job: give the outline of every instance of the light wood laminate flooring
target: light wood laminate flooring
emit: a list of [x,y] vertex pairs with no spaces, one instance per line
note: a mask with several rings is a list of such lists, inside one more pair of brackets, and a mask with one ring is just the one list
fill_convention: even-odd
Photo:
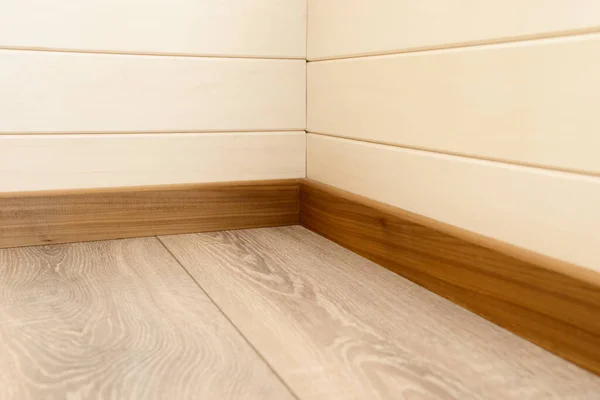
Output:
[[337,399],[493,399],[600,399],[600,378],[571,364],[383,268],[299,226],[6,249],[0,252],[0,399]]

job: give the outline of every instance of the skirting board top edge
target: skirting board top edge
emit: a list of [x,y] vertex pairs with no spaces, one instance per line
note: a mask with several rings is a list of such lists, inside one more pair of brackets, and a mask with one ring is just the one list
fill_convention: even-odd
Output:
[[83,195],[104,194],[124,192],[138,192],[161,191],[205,189],[219,188],[247,187],[287,185],[297,185],[302,179],[275,179],[273,180],[226,181],[195,183],[164,184],[135,186],[122,186],[89,188],[57,189],[34,191],[0,192],[0,199],[7,198],[46,197],[73,195]]

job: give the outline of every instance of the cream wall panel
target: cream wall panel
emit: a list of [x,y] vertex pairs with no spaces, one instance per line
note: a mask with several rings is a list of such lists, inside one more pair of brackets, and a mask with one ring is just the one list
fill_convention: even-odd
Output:
[[308,63],[308,130],[365,140],[515,162],[600,173],[600,134],[600,120],[597,115],[600,102],[600,34],[459,49]]
[[597,231],[600,226],[600,178],[433,153],[415,150],[309,134],[307,138],[307,176],[312,179],[456,226],[588,268],[600,271],[600,238]]
[[10,46],[100,51],[155,53],[159,52],[183,54],[245,56],[290,57],[304,58],[306,35],[306,0],[54,0],[0,0],[0,46]]
[[409,49],[446,46],[456,44],[502,40],[518,37],[554,34],[558,32],[587,31],[600,28],[600,3],[596,0],[512,0],[496,1],[462,0],[309,0],[308,39],[308,59],[395,52]]
[[151,56],[111,55],[16,51],[0,51],[0,132],[83,132],[140,131],[270,130],[305,129],[305,60],[277,60],[198,58]]
[[18,135],[0,136],[0,192],[147,185],[296,178],[302,178],[305,174],[305,132],[246,133],[190,134],[110,134],[92,135],[88,134],[70,135]]

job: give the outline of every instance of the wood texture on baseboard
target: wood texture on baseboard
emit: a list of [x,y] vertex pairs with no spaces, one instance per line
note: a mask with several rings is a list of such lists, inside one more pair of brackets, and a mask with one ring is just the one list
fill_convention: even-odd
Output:
[[298,223],[298,180],[293,180],[233,182],[191,185],[173,185],[86,190],[31,192],[0,194],[0,248],[58,243],[76,242],[194,232],[289,225]]
[[[300,184],[300,220],[302,225],[383,266],[469,309],[499,325],[583,367],[600,375],[600,284],[594,271],[581,272],[578,267],[565,264],[564,273],[557,268],[558,261],[548,259],[548,268],[544,264],[544,257],[538,256],[538,262],[531,262],[532,257],[524,252],[523,259],[493,249],[494,241],[481,238],[477,243],[449,233],[450,229],[443,224],[430,222],[425,218],[307,179]],[[481,246],[488,241],[491,246]]]

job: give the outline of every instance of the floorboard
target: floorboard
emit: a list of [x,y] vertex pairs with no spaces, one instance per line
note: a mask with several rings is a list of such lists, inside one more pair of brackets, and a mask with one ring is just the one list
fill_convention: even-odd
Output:
[[159,237],[163,242],[300,399],[407,399],[411,400],[438,399],[599,399],[600,378],[530,343],[405,279],[301,227],[286,227]]
[[122,240],[0,250],[0,341],[2,348],[0,355],[0,399],[285,399],[294,398],[281,381],[174,259],[156,238]]

